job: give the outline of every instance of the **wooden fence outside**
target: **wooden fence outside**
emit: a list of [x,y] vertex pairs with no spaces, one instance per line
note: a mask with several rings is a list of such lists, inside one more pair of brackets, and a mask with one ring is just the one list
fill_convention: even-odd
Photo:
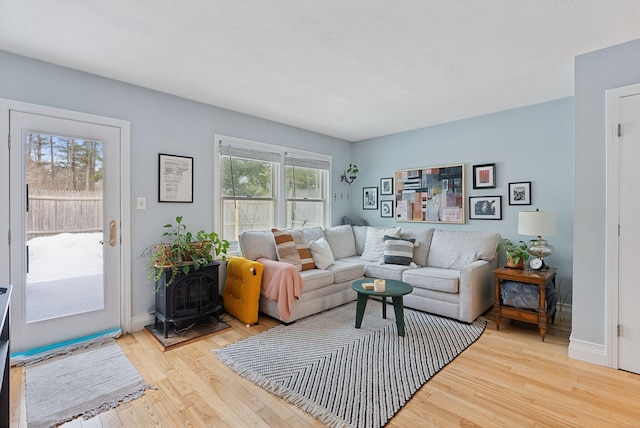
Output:
[[27,239],[39,236],[44,236],[62,233],[98,232],[103,230],[103,196],[102,191],[58,191],[34,189],[29,189],[27,224]]

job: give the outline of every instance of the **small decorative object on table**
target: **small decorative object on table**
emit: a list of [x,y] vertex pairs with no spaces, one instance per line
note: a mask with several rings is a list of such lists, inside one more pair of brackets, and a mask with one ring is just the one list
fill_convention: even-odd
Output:
[[505,250],[507,257],[507,267],[512,268],[517,268],[522,269],[524,265],[524,262],[528,260],[529,256],[527,249],[527,244],[523,241],[519,241],[518,243],[514,243],[508,239],[504,238],[497,248],[498,250],[501,248]]

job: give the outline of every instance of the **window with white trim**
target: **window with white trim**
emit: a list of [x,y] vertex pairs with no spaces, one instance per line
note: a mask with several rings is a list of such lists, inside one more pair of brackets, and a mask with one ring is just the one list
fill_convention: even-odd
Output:
[[236,242],[240,233],[250,230],[269,230],[273,228],[298,228],[320,226],[327,226],[330,222],[329,174],[331,165],[331,157],[327,155],[295,150],[289,148],[216,135],[215,146],[217,155],[213,165],[217,173],[214,182],[214,197],[221,202],[215,205],[220,207],[215,226],[224,239]]

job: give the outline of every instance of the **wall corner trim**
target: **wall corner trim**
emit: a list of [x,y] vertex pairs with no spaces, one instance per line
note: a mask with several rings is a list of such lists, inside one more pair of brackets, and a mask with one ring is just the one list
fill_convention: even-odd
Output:
[[571,358],[595,364],[603,366],[607,366],[607,359],[605,345],[597,344],[577,339],[572,336],[569,338],[570,342],[568,349],[568,356]]

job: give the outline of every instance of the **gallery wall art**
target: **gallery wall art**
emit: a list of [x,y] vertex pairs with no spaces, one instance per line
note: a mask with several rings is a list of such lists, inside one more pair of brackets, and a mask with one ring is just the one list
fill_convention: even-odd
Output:
[[438,223],[465,223],[464,165],[464,163],[455,165],[449,165],[399,170],[395,172],[394,177],[395,201],[396,199],[395,220],[400,221]]

